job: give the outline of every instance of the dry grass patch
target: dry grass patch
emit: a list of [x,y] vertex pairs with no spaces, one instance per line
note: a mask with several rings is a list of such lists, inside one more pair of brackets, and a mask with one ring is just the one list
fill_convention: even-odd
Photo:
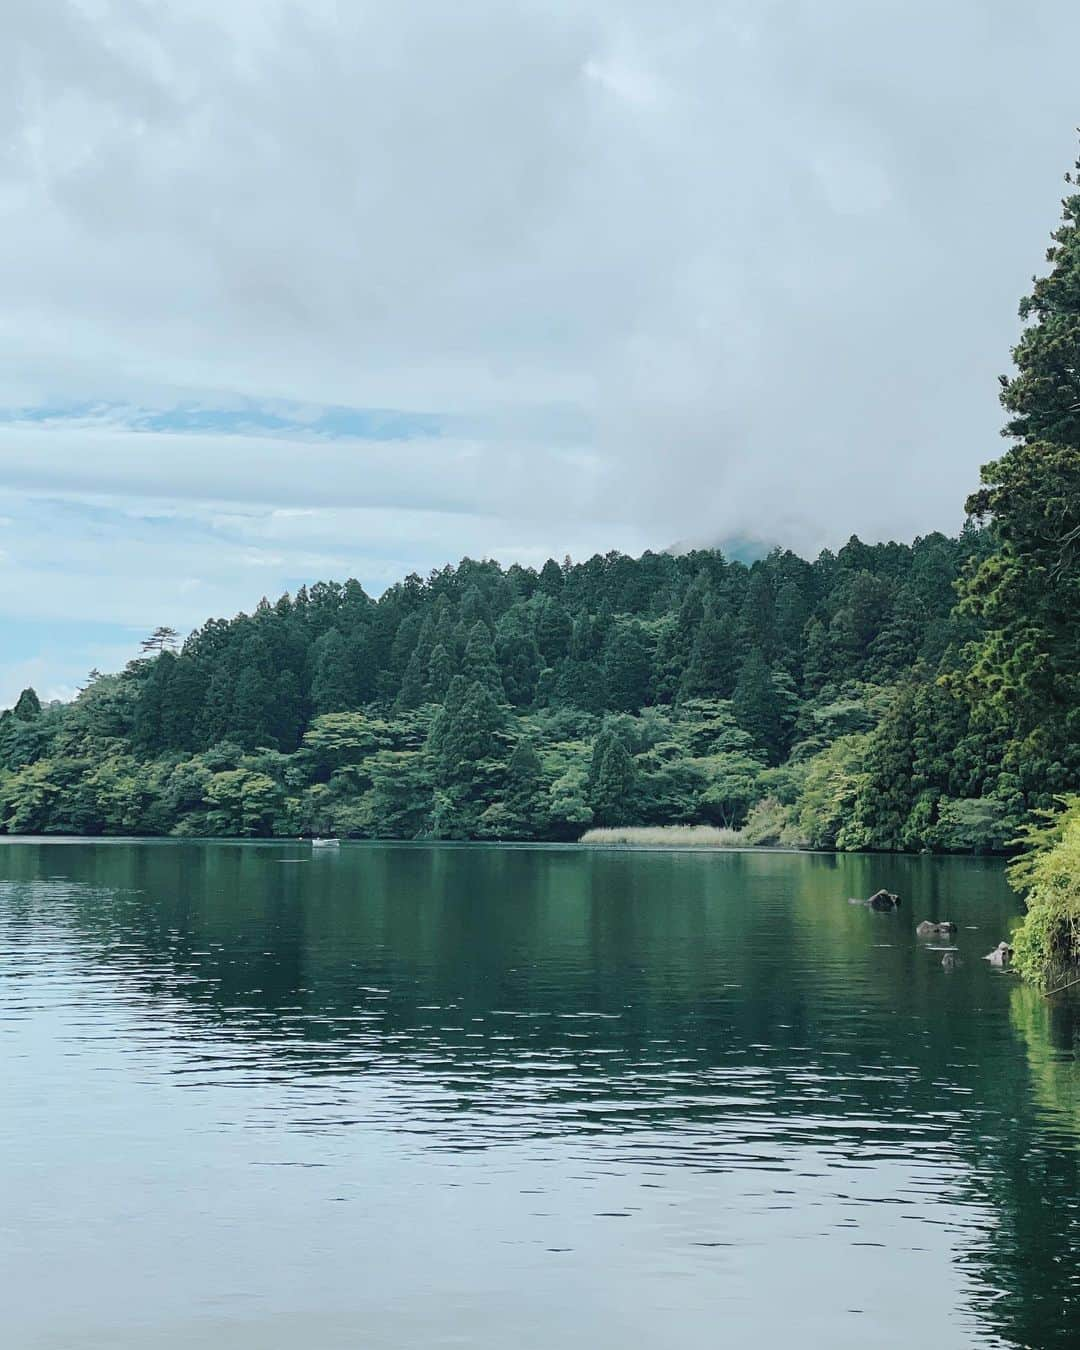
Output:
[[586,831],[578,842],[587,845],[602,846],[734,848],[745,844],[739,830],[701,825],[672,825],[674,826],[597,828]]

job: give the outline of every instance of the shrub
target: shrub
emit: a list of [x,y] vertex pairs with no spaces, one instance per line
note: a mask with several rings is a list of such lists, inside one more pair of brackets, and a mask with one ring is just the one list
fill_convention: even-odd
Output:
[[1075,976],[1080,962],[1080,796],[1061,798],[1062,809],[1045,824],[1028,830],[1029,849],[1010,869],[1010,880],[1026,892],[1027,915],[1014,936],[1015,964],[1021,974],[1043,989]]

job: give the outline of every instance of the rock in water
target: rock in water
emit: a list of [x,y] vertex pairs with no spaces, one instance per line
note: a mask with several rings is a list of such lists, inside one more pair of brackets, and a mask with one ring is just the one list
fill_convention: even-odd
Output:
[[867,903],[870,908],[879,911],[889,911],[898,908],[901,902],[899,896],[882,889],[869,898]]
[[1001,967],[1007,966],[1010,962],[1013,955],[1013,949],[1007,942],[1001,941],[998,946],[983,958],[988,961],[993,965]]
[[934,936],[949,936],[957,931],[957,925],[950,921],[935,922],[927,920],[920,922],[916,929],[917,935],[921,937]]
[[962,960],[958,953],[954,952],[947,952],[943,955],[941,964],[944,969],[948,971],[954,970],[962,964]]

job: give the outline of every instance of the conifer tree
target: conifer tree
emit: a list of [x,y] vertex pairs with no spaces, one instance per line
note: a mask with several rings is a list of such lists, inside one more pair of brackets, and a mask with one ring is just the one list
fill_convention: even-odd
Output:
[[142,750],[152,754],[170,744],[163,727],[163,720],[172,699],[172,683],[177,660],[171,649],[165,648],[151,666],[140,686],[133,727],[133,738]]
[[853,819],[841,836],[841,842],[851,846],[895,851],[903,848],[910,817],[920,786],[913,783],[913,767],[915,758],[916,708],[916,687],[908,684],[900,693],[871,737],[865,758],[864,773],[854,804]]
[[536,641],[544,662],[549,666],[553,666],[568,654],[574,626],[571,617],[563,605],[546,594],[540,598],[536,623]]
[[501,619],[497,629],[495,646],[502,686],[510,703],[517,707],[527,707],[534,701],[541,668],[541,658],[535,640],[523,623],[521,614],[512,610]]
[[640,623],[632,623],[616,629],[609,640],[604,655],[604,670],[607,693],[607,707],[618,711],[636,713],[649,699],[652,671],[651,654]]
[[503,700],[505,695],[499,673],[495,650],[490,630],[482,620],[477,620],[470,629],[462,660],[462,675],[471,684],[480,684],[499,700]]
[[588,782],[589,803],[598,824],[614,825],[630,823],[633,817],[632,795],[636,777],[633,761],[621,739],[611,730],[603,730],[597,738],[594,747]]
[[805,629],[810,616],[810,607],[802,587],[792,579],[788,579],[781,586],[776,596],[775,611],[775,629],[778,659],[791,674],[797,675],[801,668],[805,639]]
[[440,643],[433,649],[428,665],[425,698],[432,702],[439,703],[445,699],[454,671],[454,663],[446,646]]
[[539,577],[539,589],[545,594],[552,597],[558,597],[562,592],[564,584],[563,572],[558,563],[549,558],[542,568]]
[[1048,766],[1047,791],[1080,784],[1080,558],[1080,193],[1075,175],[1067,175],[1070,191],[1063,203],[1063,220],[1046,255],[1050,268],[1021,303],[1020,315],[1029,324],[1013,351],[1016,375],[1002,378],[1001,402],[1012,416],[1004,430],[1020,442],[982,472],[983,487],[968,500],[967,508],[975,518],[991,521],[996,548],[989,556],[972,562],[963,586],[963,610],[982,624],[986,633],[970,647],[969,690],[986,714],[1015,729],[1018,759],[1042,759]]
[[148,638],[143,640],[141,644],[141,649],[144,653],[157,655],[167,651],[173,652],[176,648],[179,635],[176,630],[168,626],[159,626]]
[[727,699],[732,695],[740,664],[740,655],[743,645],[737,621],[726,611],[719,617],[710,601],[695,636],[690,657],[680,684],[680,697],[684,699],[702,697]]
[[215,669],[209,680],[197,724],[197,743],[204,748],[214,745],[225,739],[230,726],[234,684],[231,670],[223,664]]
[[22,691],[13,709],[14,716],[21,721],[32,721],[40,715],[42,710],[39,698],[31,686]]
[[415,709],[423,703],[428,683],[428,673],[431,651],[425,644],[418,642],[414,648],[403,675],[395,706],[400,709]]
[[1000,377],[1002,404],[1012,415],[1003,433],[1028,445],[1047,444],[1062,447],[1080,447],[1080,280],[1080,161],[1076,162],[1076,172],[1064,176],[1069,190],[1062,202],[1062,219],[1045,254],[1050,270],[1034,279],[1031,293],[1021,300],[1018,313],[1027,326],[1012,352],[1016,374]]
[[302,694],[299,681],[294,671],[286,668],[278,675],[275,685],[270,712],[269,724],[270,738],[283,752],[290,753],[299,745],[304,723]]
[[270,726],[270,707],[272,692],[270,682],[265,674],[255,665],[250,665],[241,672],[235,686],[229,732],[231,737],[247,748],[265,745],[274,739]]
[[760,650],[754,647],[743,662],[733,697],[733,710],[739,725],[753,737],[755,744],[764,749],[771,763],[778,763],[782,756],[783,742],[783,707],[772,678],[772,673]]
[[515,834],[521,837],[534,837],[545,825],[540,802],[542,767],[541,760],[530,738],[524,735],[518,740],[507,766],[505,799],[509,822]]
[[751,572],[740,615],[741,625],[749,645],[761,651],[767,661],[772,659],[776,644],[776,626],[774,596],[766,567],[758,563]]
[[316,715],[347,710],[355,705],[356,701],[352,663],[343,637],[336,628],[330,628],[313,644],[311,661],[311,704]]
[[[161,741],[164,747],[189,750],[196,746],[196,728],[206,690],[206,678],[196,661],[184,654],[173,662],[169,676],[167,693],[161,707]],[[164,665],[164,655],[154,666]]]

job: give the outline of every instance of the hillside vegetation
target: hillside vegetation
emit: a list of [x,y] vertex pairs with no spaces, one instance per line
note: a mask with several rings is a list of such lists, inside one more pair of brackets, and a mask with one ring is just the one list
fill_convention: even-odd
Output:
[[[0,829],[7,832],[269,836],[316,832],[368,838],[577,839],[588,828],[711,826],[749,842],[845,849],[984,851],[1007,849],[1033,811],[1054,811],[1080,781],[1080,200],[1071,184],[1046,270],[1020,309],[1026,325],[1001,391],[1011,447],[985,468],[960,535],[869,545],[856,538],[810,562],[780,549],[748,565],[713,551],[602,556],[529,568],[468,559],[423,578],[411,575],[373,600],[357,582],[320,582],[233,618],[211,620],[178,645],[161,629],[121,674],[93,673],[73,703],[42,707],[31,689],[0,720]],[[1061,884],[1040,872],[1031,893],[1041,901]],[[1071,825],[1058,857],[1075,858]]]
[[978,621],[955,610],[954,581],[988,552],[989,536],[971,529],[956,541],[934,535],[911,546],[850,544],[811,563],[780,551],[749,567],[712,552],[598,557],[578,565],[549,563],[539,572],[471,560],[422,580],[412,576],[373,602],[356,583],[320,583],[228,621],[207,622],[174,653],[167,634],[119,675],[95,675],[73,704],[43,708],[29,691],[0,727],[0,819],[8,832],[149,833],[264,835],[324,832],[388,838],[576,838],[590,825],[710,824],[818,847],[998,848],[1014,833],[1026,810],[1060,788],[1065,766],[1010,755],[1005,736],[973,722],[972,704],[938,677],[962,670],[965,648],[979,635]]

